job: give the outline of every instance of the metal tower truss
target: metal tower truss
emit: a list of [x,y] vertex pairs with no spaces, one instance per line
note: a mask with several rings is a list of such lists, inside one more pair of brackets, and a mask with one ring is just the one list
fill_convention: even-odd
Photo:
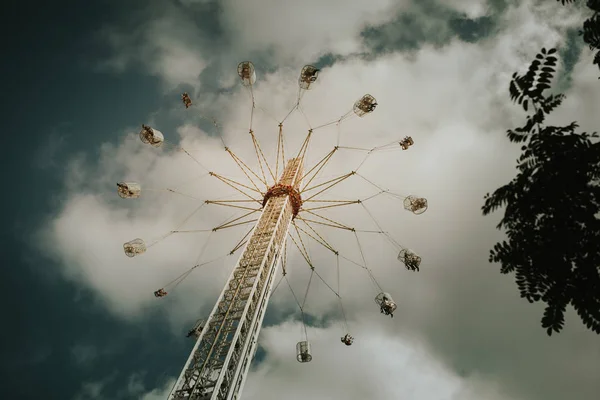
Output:
[[[282,192],[269,198],[241,256],[204,327],[177,381],[169,399],[224,400],[234,400],[242,390],[248,370],[257,348],[257,340],[272,289],[277,266],[288,231],[294,216],[292,193]],[[299,157],[288,162],[278,184],[299,191],[303,173],[303,159]]]

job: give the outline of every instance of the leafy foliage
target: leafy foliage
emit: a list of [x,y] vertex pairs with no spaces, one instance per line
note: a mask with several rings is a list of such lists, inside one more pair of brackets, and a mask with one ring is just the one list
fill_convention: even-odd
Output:
[[556,63],[555,50],[542,49],[523,76],[514,74],[509,89],[511,99],[521,105],[526,112],[531,105],[530,113],[524,126],[506,132],[510,141],[523,143],[522,153],[517,162],[518,174],[511,182],[497,189],[491,196],[487,193],[482,211],[485,216],[501,207],[505,207],[505,214],[497,228],[506,230],[508,240],[496,244],[490,253],[490,262],[500,262],[502,274],[515,273],[516,282],[521,296],[531,302],[543,301],[546,305],[541,323],[549,335],[562,329],[564,325],[564,314],[568,305],[572,305],[586,326],[600,335],[600,218],[600,144],[596,134],[576,133],[578,126],[575,122],[562,127],[544,125],[546,116],[560,105],[564,98],[562,94],[545,96],[544,91],[549,89]]
[[[599,50],[594,57],[593,64],[597,65],[600,69],[600,0],[588,0],[586,4],[587,6],[593,13],[592,17],[586,20],[583,25],[583,30],[579,32],[579,35],[583,37],[584,42],[590,46],[590,50]],[[561,2],[563,5],[572,3],[576,0],[556,0]]]

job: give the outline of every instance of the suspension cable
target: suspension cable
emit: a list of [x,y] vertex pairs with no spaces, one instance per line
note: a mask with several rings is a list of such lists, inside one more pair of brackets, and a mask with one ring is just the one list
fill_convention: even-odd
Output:
[[181,186],[185,186],[190,184],[198,180],[201,180],[211,175],[208,173],[206,173],[195,177],[191,179],[187,179],[184,181],[172,186],[172,188],[177,189],[181,187]]
[[259,146],[253,131],[254,130],[250,129],[249,134],[251,135],[255,152],[258,162],[260,170],[263,180],[263,182],[267,182],[266,176],[263,167],[261,159],[259,153]]
[[253,128],[253,120],[255,105],[255,99],[253,89],[253,85],[251,85],[250,84],[249,89],[251,96],[252,104],[250,120],[250,130],[254,129]]
[[284,248],[283,246],[284,254],[282,260],[282,274],[285,276],[287,273],[286,269],[287,263],[287,246],[288,244],[287,235],[284,242]]
[[349,332],[349,327],[346,315],[341,297],[338,297],[338,300],[342,314],[344,321],[344,327],[346,332]]
[[352,116],[353,112],[351,109],[350,111],[340,117],[339,119],[320,125],[313,129],[317,129],[321,128],[334,124],[339,124],[344,120]]
[[[337,299],[339,303],[341,310],[343,318],[343,324],[346,331],[347,333],[349,330],[349,328],[347,320],[345,311],[343,307],[342,298],[340,293],[339,292],[339,288],[337,292],[332,288],[316,270],[313,270],[314,272],[317,276],[330,291],[333,292]],[[338,273],[339,271],[339,257],[338,259]],[[338,274],[338,288],[339,286],[339,272]],[[312,279],[312,275],[311,273],[311,277]]]
[[292,108],[286,115],[280,123],[283,123],[293,112],[294,111],[299,108],[301,96],[300,93],[300,88],[299,91],[296,104],[292,107]]
[[382,293],[384,291],[383,290],[373,275],[371,270],[368,267],[362,246],[359,240],[358,235],[356,232],[354,232],[359,250],[364,264],[367,271],[374,284],[379,288]]
[[[312,211],[308,210],[304,210],[304,212],[305,212],[318,217],[322,219],[327,221],[332,224],[336,224],[333,226],[336,227],[347,230],[354,231],[355,229],[342,224],[329,218],[323,216]],[[309,220],[307,218],[307,221],[318,223],[317,221]],[[322,224],[324,224],[325,223],[320,223]]]
[[340,267],[339,258],[339,254],[340,253],[336,254],[336,260],[337,278],[337,292],[340,293],[341,293],[340,284]]
[[398,199],[404,199],[407,197],[396,193],[391,192],[389,189],[385,189],[362,175],[358,173],[355,174],[373,186],[383,191],[389,195]]
[[[310,275],[305,294],[302,304],[302,308],[303,310],[307,299],[307,298],[312,280],[315,271],[313,268],[311,271],[311,275]],[[317,274],[318,276],[318,273]]]
[[200,118],[210,122],[214,125],[219,136],[224,147],[226,147],[226,146],[223,135],[217,120],[214,118],[207,116],[204,115],[200,113],[200,106],[195,103],[192,104],[193,108],[198,111],[197,113]]
[[304,188],[300,191],[305,190],[306,187],[316,178],[319,173],[324,167],[326,165],[333,155],[338,149],[336,146],[335,148],[326,155],[307,172],[304,174],[302,176],[299,180],[303,180],[313,172],[313,170],[317,169],[313,176],[312,176],[308,182],[304,184]]
[[276,158],[275,175],[279,177],[279,168],[280,154],[282,155],[281,160],[282,158],[282,169],[286,168],[285,167],[285,159],[283,147],[283,125],[281,122],[279,125],[279,130],[277,148]]
[[265,156],[258,140],[255,136],[253,132],[252,133],[252,137],[254,142],[255,140],[259,152],[274,182],[275,184],[277,180],[277,179],[273,173],[273,172]]
[[194,269],[207,265],[227,257],[227,254],[208,261],[201,263],[197,263],[202,256],[206,249],[208,243],[210,239],[210,236],[206,242],[199,256],[195,265],[174,279],[163,286],[163,289],[169,288],[169,287],[174,284],[176,285],[170,290],[174,290],[187,276],[189,276]]
[[365,204],[361,204],[366,212],[380,230],[380,231],[392,245],[395,249],[395,250],[402,249],[403,249],[403,246],[402,246],[392,238],[389,232],[385,231],[381,226],[374,216],[369,210],[366,206]]
[[[294,220],[292,223],[293,224],[297,234],[300,242],[305,253],[309,258],[310,260],[310,255],[306,247],[298,229],[298,227]],[[311,268],[315,268],[312,265],[311,263]]]
[[369,153],[371,152],[367,153],[361,162],[355,170],[356,172],[362,167],[369,157],[371,153]]
[[232,208],[236,208],[246,210],[259,211],[261,208],[258,209],[250,207],[245,206],[241,206],[233,204],[229,204],[228,202],[214,201],[210,200],[206,200],[205,203],[228,207]]
[[288,286],[300,310],[301,314],[302,321],[302,325],[304,332],[304,334],[307,341],[308,339],[306,327],[303,308],[298,300],[298,299],[287,277],[285,275],[285,279]]
[[249,236],[252,231],[253,231],[254,227],[251,227],[250,229],[242,238],[230,252],[229,254],[231,255],[233,254],[246,243],[245,239]]
[[212,172],[211,175],[223,181],[227,181],[226,183],[228,182],[242,187],[257,193],[262,196],[263,194],[264,193],[257,189],[236,181],[230,178],[225,177],[216,173]]
[[318,243],[335,254],[339,253],[312,227],[306,220],[305,220],[300,217],[298,217],[304,224],[308,226],[308,228],[312,230],[319,239],[318,239],[308,232],[303,229],[299,226],[297,228]]
[[218,175],[213,173],[211,173],[212,175],[234,189],[250,199],[253,200],[258,203],[261,204],[261,202],[257,199],[253,197],[247,193],[243,191],[229,182],[228,181],[226,178],[224,179]]
[[291,233],[288,234],[288,235],[294,244],[298,249],[300,253],[303,257],[307,263],[312,269],[313,267],[313,266],[309,256],[304,252],[303,251],[298,244]]
[[315,272],[317,276],[337,297],[340,297],[339,293],[336,292],[322,277],[315,269]]
[[329,183],[333,181],[330,185],[321,190],[316,193],[312,194],[307,200],[309,200],[328,190],[332,187],[342,182],[348,178],[354,175],[356,173],[353,171],[349,173],[333,180],[322,184],[316,185],[311,188],[307,189],[304,189],[301,193],[305,192],[303,191],[311,190]]
[[211,171],[202,164],[194,157],[185,149],[183,147],[179,147],[181,151],[182,150],[186,154],[195,162],[202,168],[208,172],[210,172]]
[[280,123],[278,119],[273,116],[270,112],[263,108],[257,105],[256,108],[260,110],[265,113],[265,115],[272,119],[275,123]]
[[153,241],[149,244],[148,243],[147,248],[151,247],[170,236],[174,233],[176,233],[179,228],[180,228],[200,210],[205,204],[206,203],[203,203],[199,206],[191,213],[179,224],[175,227],[175,229],[167,233],[161,237]]
[[267,186],[266,182],[262,182],[261,178],[257,175],[238,157],[234,154],[230,148],[226,147],[225,150],[227,151],[244,174],[252,184],[256,190],[260,192],[259,188],[258,187],[254,181],[248,174],[246,170],[247,169],[261,182]]
[[195,266],[191,268],[188,272],[184,274],[182,278],[175,284],[172,290],[175,290],[178,285],[198,266],[200,265],[199,262],[202,257],[203,256],[206,249],[212,236],[213,232],[210,233],[208,237],[201,250],[196,260],[196,262]]
[[275,286],[272,292],[271,291],[271,295],[272,297],[283,280],[285,276],[286,275],[282,275],[279,280],[277,284]]
[[309,120],[305,113],[303,108],[302,105],[298,105],[298,108],[303,116],[306,122],[309,127],[310,130],[313,130]]

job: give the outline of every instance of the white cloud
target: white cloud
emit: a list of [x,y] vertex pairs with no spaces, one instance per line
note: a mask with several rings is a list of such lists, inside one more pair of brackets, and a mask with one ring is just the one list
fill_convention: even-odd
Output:
[[80,391],[74,398],[74,400],[105,400],[103,393],[108,383],[114,379],[114,375],[98,381],[82,382]]
[[489,14],[489,0],[445,0],[444,4],[451,7],[459,12],[464,14],[467,18],[471,19],[475,19],[483,17]]
[[166,382],[162,388],[157,388],[150,391],[144,394],[141,400],[163,400],[169,396],[171,389],[175,383],[175,379],[173,379]]
[[235,48],[243,51],[262,50],[273,46],[279,60],[288,63],[298,63],[316,58],[330,52],[336,54],[345,55],[361,51],[360,32],[368,25],[379,25],[392,19],[399,10],[404,9],[410,4],[409,0],[396,1],[380,0],[365,2],[354,2],[351,6],[347,1],[339,0],[324,1],[312,0],[300,2],[285,2],[270,0],[263,0],[251,2],[240,0],[223,0],[223,24],[231,33],[235,41]]
[[[487,260],[488,249],[503,235],[493,229],[498,217],[482,218],[480,210],[484,194],[511,179],[519,147],[508,142],[503,131],[524,121],[524,114],[509,102],[507,90],[511,73],[525,66],[540,48],[562,43],[565,29],[580,24],[571,11],[549,1],[533,7],[529,1],[507,11],[500,24],[502,33],[474,44],[453,41],[439,50],[426,45],[413,55],[391,54],[369,61],[351,58],[324,69],[314,90],[305,94],[302,104],[313,128],[344,114],[363,93],[372,93],[380,104],[373,115],[341,123],[342,145],[369,147],[412,135],[416,143],[409,151],[373,154],[359,172],[395,192],[427,196],[431,209],[418,218],[402,210],[402,205],[382,196],[365,204],[395,237],[424,257],[420,273],[408,273],[395,259],[396,254],[380,236],[362,236],[368,262],[382,286],[393,294],[400,306],[393,321],[381,317],[373,300],[378,288],[371,287],[363,270],[342,262],[342,294],[357,341],[350,349],[340,345],[336,327],[315,332],[315,361],[306,368],[294,360],[295,326],[288,324],[266,329],[261,341],[269,352],[266,363],[253,372],[247,387],[252,396],[266,398],[262,388],[275,386],[290,399],[310,392],[314,398],[397,398],[404,394],[426,399],[564,399],[575,394],[560,382],[571,381],[583,400],[588,400],[599,387],[590,372],[599,368],[594,352],[598,341],[572,316],[563,334],[549,339],[539,326],[540,308],[519,300],[512,278],[506,279]],[[233,191],[213,178],[192,179],[206,173],[182,152],[150,149],[140,144],[132,131],[128,138],[117,144],[107,144],[101,149],[97,167],[89,167],[83,158],[73,166],[63,209],[44,229],[47,248],[64,266],[64,276],[93,290],[114,314],[129,318],[141,317],[150,306],[167,310],[176,331],[211,308],[237,256],[230,257],[196,271],[168,297],[157,301],[151,292],[195,263],[206,234],[173,235],[131,260],[123,254],[121,243],[140,236],[149,242],[174,228],[198,205],[193,199],[144,190],[142,200],[130,202],[116,198],[114,183],[119,180],[140,180],[146,189],[181,186],[181,190],[201,199],[214,199]],[[357,51],[356,36],[365,22],[386,21],[388,2],[364,17],[357,13],[365,8],[339,7],[346,19],[335,20],[336,25],[311,31],[301,17],[309,7],[302,3],[302,9],[258,8],[227,2],[223,19],[254,37],[240,39],[246,46],[280,46],[282,63],[295,58],[284,50],[300,46],[298,53],[306,57],[333,50],[340,53]],[[278,127],[270,116],[283,117],[295,102],[297,72],[282,68],[271,74],[262,73],[254,91],[258,103],[253,127],[268,155],[272,155]],[[244,179],[217,139],[185,124],[176,132],[165,132],[166,138],[187,148],[205,166],[227,176]],[[250,109],[247,95],[241,90],[216,99],[227,145],[248,161],[254,157],[247,131]],[[336,298],[318,281],[311,288],[306,310],[319,317],[336,311]],[[245,232],[243,228],[213,235],[203,261],[227,253]],[[315,130],[310,161],[317,161],[336,144],[338,130],[333,126]],[[211,228],[231,214],[228,209],[205,207],[184,228]],[[301,142],[308,126],[301,113],[293,113],[284,125],[288,141],[287,154]],[[311,247],[311,254],[322,276],[331,283],[336,282],[335,257],[320,247]],[[321,179],[356,167],[364,155],[340,150]],[[354,260],[361,258],[350,233],[322,230],[333,245]],[[290,280],[296,293],[303,293],[310,273],[297,253],[290,261]],[[339,187],[331,197],[367,197],[377,191],[357,178]],[[581,105],[593,94],[572,92],[568,118],[595,122]],[[358,206],[351,210],[327,213],[359,228],[371,222]],[[282,285],[270,304],[277,310],[294,310],[294,301]],[[305,48],[295,38],[304,28],[312,35]],[[332,18],[335,3],[322,7],[320,18]],[[583,75],[575,80],[574,89],[584,86]],[[348,381],[345,387],[333,383],[334,378]],[[228,73],[235,77],[235,64]],[[361,387],[352,384],[361,377]],[[324,345],[333,340],[337,347]]]
[[267,353],[267,358],[259,367],[251,370],[244,392],[244,397],[250,400],[259,399],[272,400],[284,398],[291,400],[310,399],[320,400],[345,398],[349,399],[360,398],[380,399],[389,398],[398,399],[407,397],[416,399],[437,400],[459,399],[464,400],[478,399],[491,400],[507,398],[486,385],[486,392],[473,393],[473,382],[465,380],[448,371],[446,366],[435,360],[418,342],[399,339],[396,335],[381,330],[376,326],[364,326],[356,334],[356,343],[348,348],[340,342],[339,335],[335,329],[310,329],[309,334],[314,358],[308,365],[292,361],[296,342],[302,339],[299,335],[300,326],[294,323],[285,323],[279,326],[263,329],[261,341]]
[[580,126],[580,131],[592,132],[597,131],[600,124],[600,117],[597,112],[597,105],[600,104],[600,92],[596,83],[600,83],[598,80],[599,73],[597,65],[593,64],[594,53],[587,46],[582,49],[582,54],[579,61],[574,68],[572,85],[563,104],[549,119],[550,123],[564,124],[566,122],[577,121]]
[[193,39],[199,35],[199,31],[191,20],[179,14],[171,8],[167,14],[155,19],[144,21],[131,30],[122,30],[116,27],[107,26],[100,33],[100,39],[108,44],[114,54],[100,64],[100,68],[122,72],[127,68],[134,67],[161,79],[166,89],[171,89],[181,84],[192,85],[195,89],[199,89],[199,76],[206,66],[206,62],[195,43]]
[[108,384],[115,379],[116,375],[115,373],[101,380],[93,382],[84,382],[81,386],[79,393],[75,396],[74,400],[89,400],[120,399],[161,400],[167,398],[175,381],[174,379],[169,379],[165,382],[163,387],[147,390],[144,385],[143,381],[145,374],[144,372],[140,373],[136,372],[130,375],[127,381],[127,385],[122,387],[113,395],[105,394]]

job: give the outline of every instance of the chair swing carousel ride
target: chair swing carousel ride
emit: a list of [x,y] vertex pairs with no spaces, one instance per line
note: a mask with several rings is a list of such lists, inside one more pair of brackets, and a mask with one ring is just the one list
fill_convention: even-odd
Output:
[[[252,227],[227,255],[231,255],[248,245],[252,232],[260,227],[259,219],[246,219],[263,213],[269,200],[275,198],[287,198],[291,207],[291,217],[281,243],[279,261],[273,264],[281,264],[282,275],[275,286],[270,286],[272,294],[285,279],[301,312],[305,339],[297,343],[297,360],[303,363],[312,361],[311,347],[307,337],[303,303],[299,301],[289,282],[286,269],[288,246],[298,251],[311,270],[308,286],[315,274],[337,298],[345,331],[340,341],[347,346],[352,345],[354,338],[350,335],[339,287],[339,269],[340,259],[363,269],[376,287],[378,293],[374,299],[382,314],[392,317],[397,306],[391,295],[382,289],[367,264],[359,233],[376,233],[391,244],[397,252],[397,259],[410,271],[418,271],[422,258],[398,243],[389,232],[384,230],[367,207],[368,200],[381,195],[402,201],[404,209],[416,215],[422,214],[428,207],[426,198],[411,195],[405,196],[391,192],[359,173],[360,168],[369,157],[385,150],[408,150],[414,143],[412,137],[406,136],[387,144],[370,148],[347,147],[340,144],[339,133],[337,144],[318,161],[306,168],[303,167],[313,132],[330,125],[339,125],[354,117],[363,117],[374,112],[378,104],[372,95],[366,94],[357,100],[349,111],[338,119],[313,128],[308,121],[302,107],[301,100],[306,91],[312,89],[318,78],[320,70],[310,65],[303,66],[298,79],[298,94],[296,104],[283,120],[279,121],[275,162],[268,161],[253,130],[252,120],[257,107],[253,87],[256,81],[256,73],[252,62],[246,61],[238,64],[238,73],[242,84],[249,92],[252,102],[249,133],[256,155],[255,168],[250,167],[226,145],[218,124],[213,120],[224,147],[247,180],[243,183],[207,170],[208,174],[243,195],[243,200],[205,200],[202,204],[207,204],[242,209],[243,214],[211,229],[190,231],[172,230],[165,235],[187,232],[218,232],[234,226],[250,224]],[[294,153],[294,158],[286,159],[283,123],[297,109],[303,114],[310,127],[299,150]],[[347,150],[363,152],[364,156],[360,164],[353,170],[317,184],[313,182],[325,168],[335,153]],[[338,276],[338,291],[326,282],[315,267],[306,246],[309,241],[334,254],[337,260]],[[335,207],[346,207],[360,205],[377,227],[377,231],[360,230],[334,220],[322,212]],[[359,178],[379,191],[362,200],[339,200],[322,197],[334,187],[350,177]],[[335,231],[346,231],[353,235],[362,260],[358,262],[347,257],[329,243],[321,229]],[[163,134],[154,127],[143,124],[139,136],[144,144],[157,148],[170,143],[166,142]],[[130,257],[140,256],[160,240],[147,244],[143,239],[137,238],[123,244],[125,254]],[[118,182],[117,187],[118,196],[125,199],[136,199],[142,195],[142,186],[137,182]],[[197,264],[170,282],[154,292],[155,297],[162,298],[171,293],[193,270],[212,261]],[[186,336],[198,339],[207,321],[199,319]],[[186,109],[192,108],[192,100],[187,92],[182,94],[181,99]],[[177,150],[182,151],[200,166],[205,169],[188,150],[173,144]],[[296,164],[294,180],[285,179],[291,164]],[[254,204],[255,208],[239,204]],[[176,190],[166,189],[177,194]]]

